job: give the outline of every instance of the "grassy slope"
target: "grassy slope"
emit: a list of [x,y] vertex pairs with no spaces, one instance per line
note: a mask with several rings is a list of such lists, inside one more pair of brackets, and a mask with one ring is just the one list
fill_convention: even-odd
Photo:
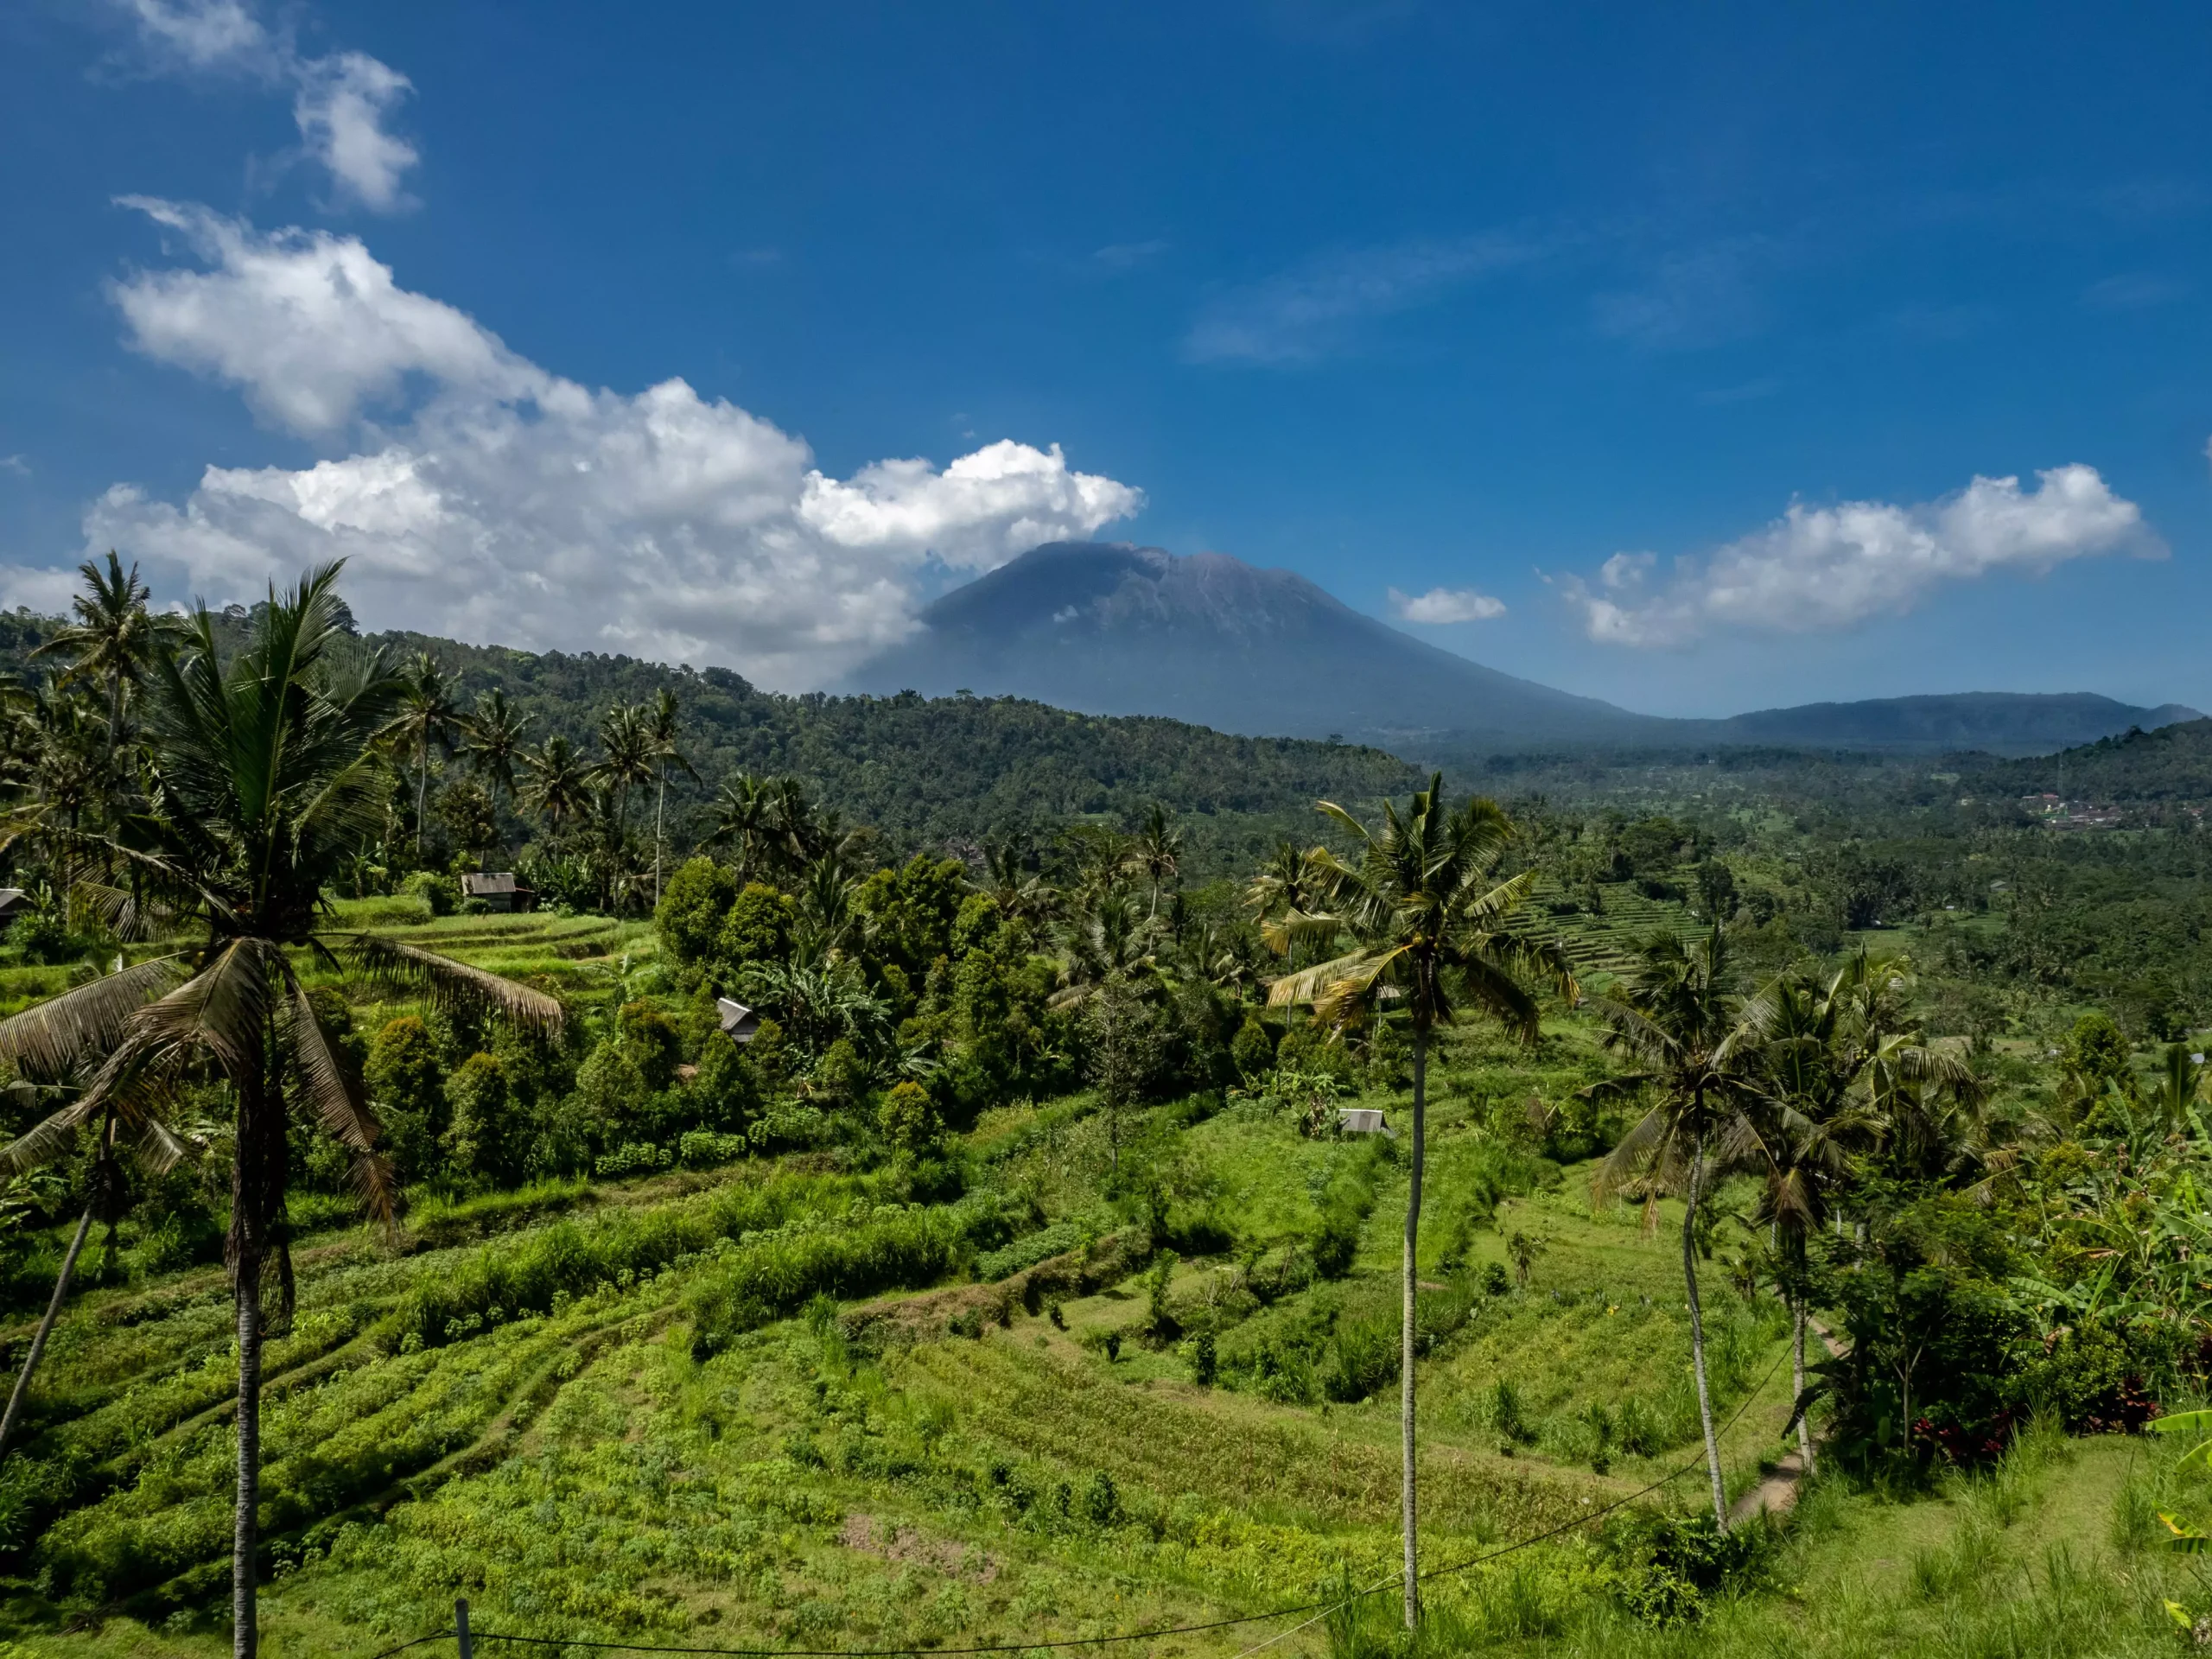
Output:
[[[1396,1553],[1395,1390],[1360,1403],[1281,1403],[1259,1387],[1198,1389],[1180,1357],[1137,1343],[1146,1293],[1134,1280],[963,1338],[936,1314],[906,1322],[907,1340],[858,1350],[837,1324],[790,1318],[696,1361],[685,1296],[736,1256],[781,1248],[748,1230],[719,1255],[689,1254],[412,1353],[385,1351],[408,1299],[565,1224],[600,1238],[768,1202],[786,1219],[823,1214],[842,1236],[889,1226],[864,1179],[747,1167],[419,1211],[401,1251],[348,1230],[302,1251],[302,1316],[271,1352],[267,1435],[279,1573],[264,1603],[271,1654],[353,1654],[436,1628],[466,1592],[485,1629],[704,1644],[912,1645],[1096,1634],[1300,1602],[1340,1574],[1387,1580]],[[1483,1216],[1478,1103],[1528,1091],[1557,1099],[1593,1066],[1586,1033],[1570,1027],[1527,1059],[1470,1033],[1441,1062],[1424,1272],[1470,1315],[1422,1365],[1427,1560],[1440,1565],[1580,1516],[1679,1467],[1694,1452],[1672,1216],[1649,1237],[1632,1214],[1592,1215],[1579,1170]],[[1440,1630],[1459,1644],[1573,1652],[2125,1652],[2170,1646],[2166,1558],[2135,1555],[2151,1507],[2190,1503],[2158,1446],[2111,1441],[2032,1447],[2000,1481],[1906,1505],[1819,1490],[1774,1567],[1776,1589],[1678,1634],[1621,1624],[1587,1529],[1433,1586]],[[41,1560],[61,1578],[0,1586],[0,1631],[32,1653],[216,1653],[226,1638],[198,1609],[220,1601],[232,1366],[219,1273],[203,1269],[86,1296],[61,1326],[41,1396],[41,1473],[66,1466],[80,1505],[48,1538]],[[1245,1105],[1179,1132],[1178,1180],[1233,1224],[1235,1248],[1179,1267],[1170,1302],[1192,1307],[1314,1224],[1319,1199],[1357,1149],[1300,1141],[1287,1122]],[[1099,1191],[1109,1154],[1100,1119],[1065,1104],[998,1115],[973,1137],[992,1180],[1036,1199],[1047,1218],[1113,1227]],[[1774,1319],[1712,1287],[1732,1488],[1779,1450],[1788,1384]],[[425,924],[420,936],[511,972],[607,985],[639,942],[630,930],[551,918]],[[1349,1276],[1287,1296],[1224,1336],[1223,1349],[1390,1315],[1403,1179],[1387,1167]],[[1492,1299],[1463,1294],[1515,1231],[1544,1241],[1527,1287]],[[1182,1637],[1156,1651],[1235,1654],[1278,1625]],[[1131,1333],[1115,1361],[1087,1338],[1110,1327]],[[1318,1625],[1276,1650],[1320,1651]],[[1649,1446],[1620,1443],[1631,1417]]]

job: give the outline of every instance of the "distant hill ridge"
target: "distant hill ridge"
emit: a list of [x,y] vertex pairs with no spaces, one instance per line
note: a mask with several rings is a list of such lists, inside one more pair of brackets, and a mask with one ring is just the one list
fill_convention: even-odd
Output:
[[1217,552],[1179,557],[1160,549],[1115,543],[1059,543],[1043,545],[941,598],[923,613],[916,635],[862,664],[846,681],[849,690],[1016,696],[1098,715],[1160,715],[1228,732],[1308,737],[1343,734],[1418,758],[1567,744],[1668,749],[1712,744],[2032,753],[2198,716],[2180,704],[2143,709],[2093,694],[1978,693],[1902,697],[1758,711],[1718,721],[1652,717],[1503,673],[1426,643],[1352,609],[1295,572],[1258,569]]

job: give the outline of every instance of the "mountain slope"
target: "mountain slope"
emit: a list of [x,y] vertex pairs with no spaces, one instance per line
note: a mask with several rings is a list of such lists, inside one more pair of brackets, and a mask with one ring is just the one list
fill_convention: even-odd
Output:
[[1639,741],[1664,725],[1603,702],[1518,679],[1424,644],[1355,611],[1295,573],[1259,569],[1220,554],[1175,557],[1158,549],[1096,543],[1055,543],[1040,547],[939,600],[924,612],[917,637],[863,664],[849,680],[849,689],[886,694],[909,688],[939,696],[961,689],[1031,698],[1090,713],[1160,715],[1230,731],[1311,737],[1341,733],[1385,743],[1425,732],[1449,731],[1497,741]]
[[2146,709],[2094,694],[2025,694],[1984,692],[1813,704],[1749,713],[1719,721],[1695,723],[1713,728],[1719,740],[1733,743],[1803,747],[1862,747],[1924,750],[1980,750],[2003,754],[2035,753],[2112,737],[2135,727],[2148,730],[2202,717],[2196,710],[2174,702]]
[[1257,569],[1219,553],[1176,557],[1157,548],[1066,542],[1041,546],[942,598],[923,613],[916,636],[864,664],[848,678],[849,689],[887,695],[908,688],[938,696],[961,690],[1028,698],[1096,714],[1160,715],[1226,731],[1305,736],[1344,734],[1414,757],[1452,760],[1497,750],[1557,747],[1683,748],[1713,745],[2034,753],[2196,715],[2179,704],[2142,709],[2091,694],[1985,693],[1893,698],[1764,710],[1717,721],[1650,717],[1502,673],[1424,643],[1351,609],[1294,572]]

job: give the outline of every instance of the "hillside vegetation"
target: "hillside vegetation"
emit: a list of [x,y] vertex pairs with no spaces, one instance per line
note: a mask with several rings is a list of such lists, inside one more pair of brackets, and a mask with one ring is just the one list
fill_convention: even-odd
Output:
[[[1165,802],[910,853],[816,782],[743,770],[716,789],[703,837],[659,808],[721,730],[683,698],[609,701],[569,729],[518,730],[515,682],[465,703],[435,658],[390,671],[345,633],[327,570],[255,615],[163,634],[116,566],[3,705],[11,877],[31,898],[0,944],[0,1343],[22,1382],[0,1465],[0,1640],[36,1653],[363,1653],[437,1636],[465,1596],[484,1636],[668,1647],[895,1651],[1122,1637],[1156,1653],[2149,1653],[2212,1623],[2212,1596],[2190,1570],[2212,1485],[2186,1434],[2212,1363],[2204,1191],[2212,1179],[2202,839],[2188,817],[2073,834],[1902,768],[1650,766],[1505,810],[1439,785],[1323,815],[1234,870]],[[507,914],[459,883],[482,865],[523,871],[543,908]],[[1215,740],[1159,728],[1171,772]],[[852,703],[869,722],[926,705]]]

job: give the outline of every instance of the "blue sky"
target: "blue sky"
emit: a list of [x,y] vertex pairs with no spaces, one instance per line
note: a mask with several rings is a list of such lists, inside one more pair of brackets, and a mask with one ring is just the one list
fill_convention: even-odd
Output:
[[1491,6],[1242,0],[1199,6],[251,5],[247,0],[31,0],[1,15],[0,599],[50,607],[87,548],[124,547],[170,596],[239,597],[313,558],[346,554],[364,619],[488,639],[734,664],[773,686],[818,684],[900,630],[927,596],[1048,536],[1090,533],[1297,569],[1353,604],[1494,666],[1655,712],[1712,714],[1815,699],[1969,689],[2082,690],[2212,708],[2202,632],[2209,513],[2208,13],[2200,6]]

